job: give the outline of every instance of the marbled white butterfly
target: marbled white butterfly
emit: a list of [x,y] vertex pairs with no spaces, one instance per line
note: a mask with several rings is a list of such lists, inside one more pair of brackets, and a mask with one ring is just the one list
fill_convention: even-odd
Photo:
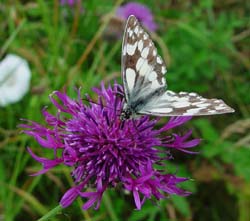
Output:
[[135,16],[131,15],[127,21],[123,38],[122,51],[122,70],[123,84],[125,96],[125,101],[121,115],[121,120],[125,120],[143,114],[159,116],[189,116],[210,115],[234,112],[234,110],[227,105],[222,100],[216,99],[207,99],[202,97],[195,93],[182,92],[176,93],[169,90],[166,91],[166,81],[165,79],[166,67],[160,55],[157,54],[157,49],[147,33],[140,24]]

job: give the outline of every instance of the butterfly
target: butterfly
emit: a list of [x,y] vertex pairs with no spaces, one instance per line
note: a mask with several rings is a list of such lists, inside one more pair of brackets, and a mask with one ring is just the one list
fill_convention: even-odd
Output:
[[121,58],[122,62],[122,75],[125,98],[120,118],[122,120],[133,118],[139,115],[170,116],[192,116],[209,115],[229,113],[234,112],[234,110],[219,99],[210,99],[204,98],[196,93],[182,92],[177,93],[166,89],[166,81],[165,77],[166,71],[166,66],[162,58],[157,52],[156,48],[148,33],[144,29],[134,15],[130,15],[127,20],[124,33],[122,47],[122,54]]

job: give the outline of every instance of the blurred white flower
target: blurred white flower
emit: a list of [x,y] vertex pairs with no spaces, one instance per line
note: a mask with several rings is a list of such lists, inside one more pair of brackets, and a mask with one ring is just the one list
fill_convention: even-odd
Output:
[[11,103],[13,103],[17,102],[22,99],[22,97],[26,94],[29,89],[31,74],[31,73],[30,69],[26,60],[18,56],[13,54],[8,54],[0,63],[0,106],[5,106]]

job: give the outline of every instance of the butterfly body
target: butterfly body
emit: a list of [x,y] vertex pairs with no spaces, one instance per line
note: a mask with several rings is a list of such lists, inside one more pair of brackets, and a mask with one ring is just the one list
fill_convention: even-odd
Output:
[[136,96],[136,93],[131,95],[127,102],[124,103],[121,115],[121,119],[124,120],[132,118],[136,118],[145,107],[150,103],[152,103],[165,93],[165,87],[162,87],[148,94],[144,93],[147,95],[145,96]]
[[234,112],[234,110],[227,105],[222,100],[216,99],[207,99],[202,97],[195,93],[182,92],[176,93],[166,89],[167,86],[165,77],[166,67],[163,60],[160,55],[158,55],[156,47],[148,34],[140,24],[134,15],[132,15],[128,18],[124,33],[122,49],[122,74],[125,99],[121,115],[121,120],[129,119],[144,114],[158,116],[183,116],[206,115],[220,114]]

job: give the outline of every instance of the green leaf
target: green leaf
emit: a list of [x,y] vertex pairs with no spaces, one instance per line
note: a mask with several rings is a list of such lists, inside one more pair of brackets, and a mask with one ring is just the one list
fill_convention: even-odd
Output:
[[201,131],[202,137],[200,137],[206,141],[212,141],[212,142],[218,139],[219,139],[219,135],[217,131],[215,129],[207,119],[201,119],[194,121],[195,126]]
[[175,195],[174,194],[171,198],[175,206],[181,214],[185,216],[185,217],[189,217],[191,214],[190,208],[188,203],[187,198]]

